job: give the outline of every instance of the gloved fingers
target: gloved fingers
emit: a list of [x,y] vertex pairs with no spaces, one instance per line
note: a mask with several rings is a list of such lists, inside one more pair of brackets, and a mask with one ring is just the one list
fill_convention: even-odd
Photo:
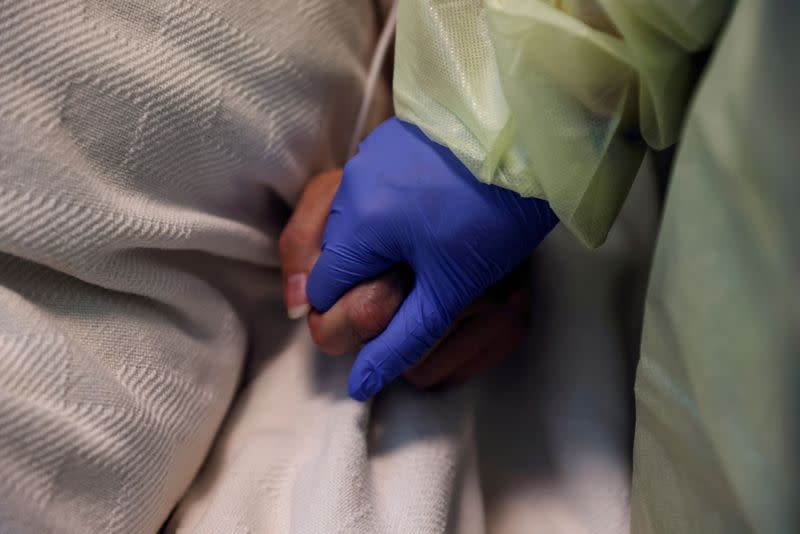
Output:
[[422,389],[431,387],[443,382],[461,382],[479,370],[484,370],[493,364],[503,359],[524,336],[527,326],[521,318],[525,316],[530,297],[528,287],[519,288],[502,302],[493,302],[489,296],[489,292],[470,307],[471,314],[457,321],[454,329],[443,339],[415,366],[404,373],[404,377],[415,386]]
[[307,294],[312,307],[321,312],[326,312],[350,289],[359,284],[377,276],[388,270],[395,262],[387,258],[382,257],[373,252],[364,243],[356,243],[353,247],[340,243],[327,243],[316,262],[309,276],[307,286]]
[[332,200],[341,180],[342,170],[338,169],[323,173],[311,179],[305,188],[301,197],[279,239],[279,251],[282,274],[283,295],[289,317],[295,319],[306,315],[310,307],[306,293],[306,287],[308,274],[319,256],[324,228],[328,217]]
[[324,352],[330,355],[340,355],[355,349],[381,333],[388,325],[400,306],[413,279],[413,274],[406,269],[395,267],[377,278],[363,283],[350,290],[324,314],[313,310],[309,313],[308,322],[310,333],[316,345]]
[[485,322],[487,318],[473,315],[455,324],[450,332],[442,339],[414,366],[403,373],[403,377],[414,386],[421,389],[429,388],[437,384],[457,368],[477,355],[494,337],[493,326]]
[[455,313],[440,309],[436,304],[437,299],[418,282],[403,302],[394,318],[383,332],[363,347],[356,360],[351,371],[349,381],[349,393],[352,398],[363,401],[373,396],[387,384],[416,363],[447,330]]

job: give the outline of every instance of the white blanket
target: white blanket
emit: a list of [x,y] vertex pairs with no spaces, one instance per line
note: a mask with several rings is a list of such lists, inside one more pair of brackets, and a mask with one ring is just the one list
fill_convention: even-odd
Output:
[[249,346],[259,343],[262,317],[255,312],[277,267],[275,246],[281,223],[280,197],[291,203],[310,174],[342,162],[378,28],[371,1],[275,0],[0,0],[0,532],[151,532],[158,529],[194,477],[228,408]]

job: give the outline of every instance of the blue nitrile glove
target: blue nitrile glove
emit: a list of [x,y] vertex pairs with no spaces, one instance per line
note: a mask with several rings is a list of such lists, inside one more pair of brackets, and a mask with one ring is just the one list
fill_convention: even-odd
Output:
[[350,288],[385,271],[396,263],[407,263],[415,273],[414,286],[386,329],[363,347],[352,369],[349,381],[349,395],[358,400],[369,399],[390,381],[415,364],[442,335],[460,312],[482,293],[525,259],[558,221],[546,201],[523,197],[509,190],[479,182],[449,149],[430,140],[415,126],[393,117],[378,127],[362,142],[358,154],[346,164],[341,184],[334,198],[324,235],[321,254],[309,277],[307,291],[310,302],[319,311],[326,311]]

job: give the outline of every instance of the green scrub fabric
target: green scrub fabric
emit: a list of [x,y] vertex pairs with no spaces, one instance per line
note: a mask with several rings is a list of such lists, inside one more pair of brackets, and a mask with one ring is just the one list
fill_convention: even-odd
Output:
[[637,408],[632,507],[632,533],[800,533],[798,443],[800,367],[800,174],[800,39],[797,32],[800,3],[753,1],[738,3],[716,48],[692,103],[673,172],[649,284],[640,361],[636,383]]

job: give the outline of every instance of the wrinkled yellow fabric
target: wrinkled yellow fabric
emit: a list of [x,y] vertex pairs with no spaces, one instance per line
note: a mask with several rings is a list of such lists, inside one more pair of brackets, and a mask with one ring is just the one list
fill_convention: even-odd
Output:
[[659,149],[675,143],[693,83],[691,53],[709,47],[730,7],[727,0],[563,0],[402,0],[399,7],[394,89],[397,116],[416,124],[433,139],[449,147],[480,180],[512,189],[523,195],[547,198],[562,222],[585,243],[593,247],[602,243],[627,193],[647,145]]

